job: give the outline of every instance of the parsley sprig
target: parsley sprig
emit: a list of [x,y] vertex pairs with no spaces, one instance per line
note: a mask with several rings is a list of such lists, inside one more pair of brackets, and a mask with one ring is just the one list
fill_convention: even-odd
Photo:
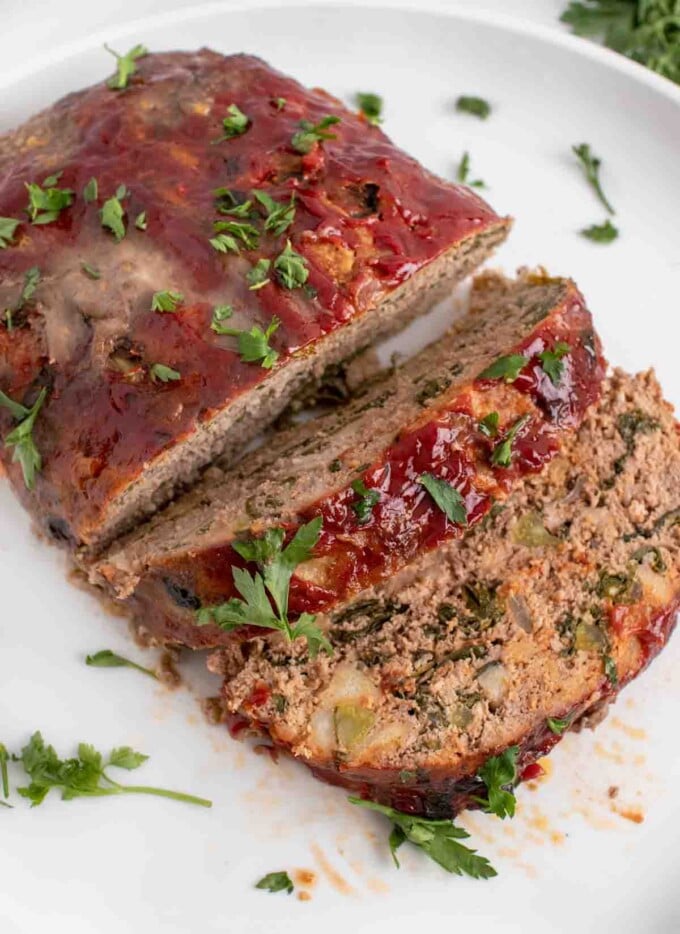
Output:
[[125,185],[119,185],[115,194],[105,201],[100,211],[100,218],[102,227],[109,229],[112,233],[116,242],[120,242],[125,237],[126,231],[124,220],[125,213],[125,209],[122,203],[128,193]]
[[245,277],[250,291],[254,291],[258,290],[266,285],[271,281],[269,277],[269,271],[271,264],[271,260],[264,258],[260,258],[254,266],[247,272]]
[[122,55],[118,53],[105,44],[104,48],[116,58],[116,73],[108,79],[107,84],[110,89],[115,90],[123,90],[127,88],[131,77],[137,72],[137,67],[136,62],[148,54],[148,50],[143,44],[137,44],[126,53]]
[[305,257],[293,250],[290,240],[287,240],[286,247],[278,257],[274,260],[274,269],[281,285],[290,290],[301,287],[305,284],[308,278],[309,274],[307,267],[307,261]]
[[393,827],[389,837],[389,846],[396,866],[400,867],[396,853],[403,843],[408,841],[421,849],[430,858],[448,872],[455,874],[487,879],[497,875],[496,871],[485,857],[479,856],[475,851],[459,842],[470,837],[464,829],[457,827],[450,820],[431,820],[419,816],[406,814],[384,805],[352,796],[348,800],[353,804],[383,814],[393,822]]
[[151,365],[149,371],[153,382],[161,382],[166,383],[181,380],[181,374],[180,372],[165,364],[157,362]]
[[183,303],[184,297],[182,293],[170,290],[165,290],[153,293],[151,305],[151,311],[163,313],[172,313],[176,311],[179,304]]
[[424,473],[418,479],[419,484],[425,488],[436,504],[445,514],[449,520],[453,523],[465,526],[468,524],[465,502],[461,493],[450,483],[429,473]]
[[44,179],[41,185],[34,183],[25,183],[29,198],[27,212],[32,224],[37,225],[49,224],[57,220],[61,212],[73,203],[75,195],[73,189],[63,189],[56,187],[61,173],[57,173]]
[[383,105],[383,98],[376,94],[371,92],[357,92],[356,96],[356,100],[360,110],[368,123],[374,126],[378,125],[383,122],[381,117]]
[[380,500],[380,491],[373,489],[368,489],[361,479],[356,479],[351,484],[352,491],[356,494],[357,499],[350,505],[360,525],[366,524],[370,519],[374,508]]
[[42,468],[42,457],[35,444],[32,433],[36,418],[46,398],[47,390],[43,388],[32,407],[28,408],[10,398],[4,392],[0,391],[0,406],[7,408],[18,422],[16,426],[4,439],[5,446],[14,447],[13,462],[20,463],[26,488],[30,490],[34,488],[36,473]]
[[456,100],[456,110],[476,116],[481,119],[485,119],[491,114],[491,105],[484,99],[478,96],[462,95]]
[[605,195],[601,184],[600,177],[601,159],[595,156],[591,151],[589,144],[584,143],[572,146],[572,150],[577,157],[581,164],[588,182],[593,189],[597,197],[607,210],[609,214],[613,215],[615,211],[611,204]]
[[250,330],[243,330],[220,325],[218,331],[213,322],[210,327],[219,334],[237,337],[238,349],[242,361],[248,363],[260,363],[262,368],[271,369],[278,358],[278,352],[270,346],[269,341],[274,332],[279,328],[280,320],[274,316],[264,332],[258,325],[254,325]]
[[320,649],[332,655],[332,647],[324,634],[315,624],[315,616],[304,612],[294,623],[288,619],[288,602],[290,581],[298,565],[310,559],[321,532],[322,519],[317,517],[298,529],[289,544],[283,548],[284,534],[283,528],[269,528],[262,538],[235,542],[232,547],[245,560],[256,564],[259,570],[253,574],[245,569],[233,567],[232,573],[236,589],[241,596],[218,605],[202,608],[196,612],[198,626],[213,623],[226,632],[248,625],[281,632],[291,641],[300,638],[306,638],[310,657],[315,658]]
[[499,358],[482,371],[476,379],[495,379],[502,378],[508,383],[514,382],[518,377],[521,371],[527,363],[527,358],[520,354],[510,354]]
[[538,358],[541,364],[543,370],[555,386],[559,385],[564,371],[564,362],[563,358],[570,352],[571,348],[567,342],[561,341],[557,341],[552,349],[547,349],[538,354]]
[[491,461],[493,465],[506,468],[510,467],[512,459],[512,445],[516,436],[522,427],[530,420],[530,414],[526,414],[518,419],[507,432],[504,437],[494,448],[491,457]]
[[517,762],[519,754],[519,746],[512,746],[505,750],[500,755],[490,757],[478,771],[478,777],[485,783],[487,790],[487,798],[476,797],[476,801],[484,806],[487,813],[492,813],[502,819],[515,816],[516,800],[513,789],[518,779],[517,770]]
[[618,237],[619,232],[616,226],[607,218],[602,224],[594,224],[580,230],[581,235],[594,242],[606,244],[611,242]]
[[286,871],[272,872],[267,874],[256,883],[255,888],[267,891],[271,893],[276,893],[284,890],[287,894],[291,894],[294,890],[294,886],[292,881]]
[[295,195],[293,192],[288,203],[280,203],[273,200],[266,192],[259,190],[252,190],[253,197],[265,208],[267,215],[264,225],[264,229],[276,236],[282,235],[293,222],[295,217]]
[[12,218],[4,217],[0,217],[0,249],[4,249],[13,243],[16,230],[20,223],[20,221]]
[[463,154],[459,163],[456,176],[457,181],[470,187],[485,188],[486,186],[485,182],[482,179],[470,180],[470,157],[467,151],[463,153]]
[[227,109],[227,116],[222,120],[223,130],[223,135],[213,142],[217,143],[237,137],[245,133],[248,128],[250,121],[247,115],[243,113],[237,105],[232,103]]
[[134,669],[148,676],[157,680],[157,676],[155,672],[150,669],[144,667],[131,660],[121,656],[109,649],[104,649],[92,654],[88,654],[85,658],[85,662],[87,666],[101,668],[115,668],[126,667]]
[[302,120],[299,124],[299,128],[293,136],[291,140],[292,147],[300,154],[308,154],[314,147],[318,143],[328,140],[332,140],[337,138],[335,134],[327,131],[329,127],[340,123],[340,117],[333,115],[327,115],[315,124],[308,120]]

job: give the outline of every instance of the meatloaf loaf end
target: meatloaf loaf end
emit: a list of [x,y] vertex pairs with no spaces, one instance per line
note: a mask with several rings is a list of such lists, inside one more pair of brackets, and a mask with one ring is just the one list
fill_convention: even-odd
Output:
[[680,448],[678,428],[651,372],[632,378],[617,371],[607,383],[602,399],[548,470],[524,479],[502,510],[491,516],[461,542],[444,546],[417,569],[363,594],[357,602],[324,620],[335,653],[310,660],[300,642],[287,643],[276,637],[234,644],[212,655],[211,668],[226,675],[224,702],[240,721],[268,733],[274,743],[307,764],[318,777],[395,808],[432,817],[447,817],[474,803],[471,796],[484,794],[476,772],[488,758],[518,745],[520,771],[556,744],[562,731],[617,694],[662,649],[674,625],[680,598]]
[[[558,451],[562,434],[580,424],[585,411],[599,396],[604,367],[590,314],[573,282],[527,271],[514,281],[490,273],[475,280],[471,312],[448,334],[394,371],[375,380],[347,406],[286,432],[225,473],[213,469],[196,489],[117,545],[92,568],[91,579],[125,602],[132,616],[153,639],[200,648],[223,644],[233,636],[213,623],[198,627],[195,618],[236,595],[233,570],[247,564],[232,545],[274,527],[284,530],[287,542],[302,525],[320,516],[323,526],[311,559],[298,566],[290,585],[289,608],[293,615],[321,612],[399,569],[445,540],[457,538],[481,519],[526,474],[542,469]],[[447,514],[435,498],[438,489],[456,501],[457,510]]]
[[96,549],[159,506],[218,454],[239,449],[280,412],[300,386],[377,336],[398,330],[476,268],[506,236],[509,224],[470,190],[438,179],[392,145],[383,132],[322,91],[306,89],[253,57],[202,52],[143,55],[123,90],[103,83],[67,97],[0,140],[0,212],[8,232],[0,250],[0,432],[6,439],[1,455],[14,487],[41,527],[57,540]]

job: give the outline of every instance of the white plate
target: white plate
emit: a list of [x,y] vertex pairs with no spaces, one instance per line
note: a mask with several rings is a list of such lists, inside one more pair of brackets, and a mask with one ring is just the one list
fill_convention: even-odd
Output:
[[[81,739],[105,748],[128,742],[152,756],[134,779],[193,791],[215,800],[211,812],[149,797],[63,803],[54,796],[32,812],[21,802],[1,815],[0,918],[3,934],[29,934],[46,929],[73,934],[136,932],[310,932],[319,930],[395,931],[472,929],[476,932],[615,931],[619,934],[667,934],[680,928],[676,875],[680,836],[678,725],[680,718],[679,643],[676,639],[645,676],[625,692],[608,721],[593,734],[568,736],[552,757],[552,772],[539,791],[519,790],[520,813],[512,824],[478,815],[461,818],[501,874],[489,883],[451,877],[405,846],[401,872],[390,864],[384,823],[346,804],[343,792],[323,787],[291,763],[274,764],[204,723],[190,691],[166,692],[135,672],[85,668],[83,655],[105,646],[142,658],[119,623],[66,580],[65,563],[57,551],[33,539],[26,518],[4,485],[0,490],[0,646],[0,739],[15,749],[38,727],[65,754]],[[122,50],[141,40],[154,49],[210,45],[225,52],[251,50],[305,82],[319,84],[347,99],[360,88],[385,95],[387,132],[431,168],[451,178],[462,152],[469,149],[474,173],[487,180],[493,205],[518,217],[514,233],[498,259],[505,268],[538,263],[576,278],[586,293],[612,360],[631,369],[655,365],[671,401],[680,402],[677,359],[680,282],[680,92],[626,60],[576,40],[494,18],[341,7],[239,11],[231,5],[173,14],[80,43],[1,81],[4,130],[61,94],[105,77],[112,63],[99,44],[106,37]],[[603,159],[603,185],[615,206],[622,237],[610,247],[591,244],[576,231],[605,218],[571,153],[571,145],[586,140]],[[310,901],[256,891],[252,883],[269,870],[308,868],[319,874]],[[460,93],[477,93],[492,101],[494,113],[486,123],[455,112],[453,102]],[[436,334],[445,314],[413,329],[400,345],[410,347]],[[621,788],[614,803],[606,794],[610,784]],[[640,825],[620,815],[645,815]]]

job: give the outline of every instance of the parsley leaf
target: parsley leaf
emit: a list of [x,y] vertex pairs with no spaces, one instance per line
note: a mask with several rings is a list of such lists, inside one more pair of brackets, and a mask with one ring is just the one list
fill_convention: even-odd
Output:
[[220,335],[229,333],[229,329],[224,326],[222,322],[232,317],[233,313],[233,309],[231,305],[222,305],[220,306],[216,306],[213,310],[213,315],[211,323],[211,330]]
[[495,446],[491,456],[491,461],[493,465],[503,467],[510,467],[512,458],[512,444],[518,432],[528,421],[530,417],[527,413],[515,422],[515,423],[506,434],[504,439]]
[[254,575],[242,568],[232,568],[233,581],[240,598],[232,598],[224,603],[198,610],[196,615],[198,626],[213,622],[227,633],[245,624],[283,632],[290,642],[299,637],[306,637],[310,656],[314,659],[320,649],[332,655],[332,647],[323,633],[314,624],[315,617],[304,612],[292,626],[288,618],[288,597],[290,581],[297,566],[312,557],[312,551],[318,540],[323,520],[317,517],[299,528],[287,546],[283,548],[284,532],[283,528],[269,528],[262,538],[234,542],[233,549],[245,560],[257,564],[258,570]]
[[470,159],[469,154],[466,150],[461,158],[456,175],[457,181],[470,187],[475,187],[482,188],[486,187],[485,182],[479,179],[475,180],[469,180],[470,168]]
[[326,140],[331,140],[337,138],[335,134],[327,132],[329,127],[340,123],[340,118],[333,115],[327,115],[315,124],[308,120],[301,120],[299,123],[299,129],[293,136],[291,140],[292,147],[300,154],[309,154],[316,144]]
[[83,189],[83,198],[87,204],[88,203],[98,200],[98,182],[96,178],[92,176]]
[[217,252],[225,253],[230,252],[239,253],[240,251],[238,244],[235,238],[226,234],[222,233],[217,236],[209,240],[210,243]]
[[228,116],[223,119],[223,135],[213,142],[218,143],[244,134],[248,128],[249,122],[249,118],[240,110],[236,104],[231,104],[227,109]]
[[249,330],[243,330],[232,328],[222,327],[219,333],[237,337],[238,341],[238,350],[241,356],[241,360],[246,363],[259,362],[264,369],[271,369],[278,358],[278,352],[269,345],[269,340],[273,333],[279,328],[280,322],[278,318],[274,317],[265,331],[256,325]]
[[3,796],[8,799],[9,795],[9,779],[8,775],[7,764],[9,757],[8,751],[4,745],[0,742],[0,776],[2,783]]
[[86,275],[93,280],[97,280],[101,278],[101,274],[98,269],[86,262],[81,262],[81,268]]
[[519,354],[512,354],[500,357],[479,374],[477,379],[493,379],[502,378],[508,383],[514,382],[518,377],[521,371],[527,363],[527,359],[523,356]]
[[382,122],[381,116],[383,105],[383,99],[379,95],[369,92],[357,92],[356,99],[361,112],[364,116],[369,124],[376,126]]
[[615,660],[610,655],[606,654],[603,656],[604,672],[613,687],[617,687],[619,680],[617,666]]
[[236,253],[239,251],[238,240],[244,245],[245,249],[253,249],[257,247],[259,240],[259,231],[251,224],[245,221],[239,220],[230,220],[226,221],[215,221],[213,225],[214,229],[217,234],[229,234],[237,243]]
[[359,524],[364,525],[370,520],[374,506],[380,501],[380,494],[378,490],[369,490],[360,478],[352,482],[351,487],[358,499],[350,505],[355,514]]
[[422,849],[426,855],[448,872],[458,875],[468,875],[474,878],[490,878],[498,874],[485,857],[478,856],[476,851],[461,844],[460,840],[469,838],[469,834],[463,829],[455,826],[451,820],[431,820],[419,816],[402,813],[384,805],[350,796],[348,800],[353,804],[381,813],[393,821],[393,828],[389,838],[389,845],[396,866],[399,867],[396,853],[400,846],[407,840]]
[[548,717],[546,721],[547,725],[551,732],[557,735],[562,735],[569,727],[571,723],[571,719],[569,718],[562,719],[558,718],[552,718]]
[[418,478],[418,482],[426,489],[436,504],[445,514],[450,521],[463,526],[467,526],[467,513],[464,498],[458,490],[445,480],[434,476],[429,473],[425,473]]
[[555,386],[559,385],[564,369],[563,357],[572,349],[569,344],[562,341],[557,341],[552,350],[547,349],[537,355],[543,370]]
[[181,376],[180,372],[168,366],[161,363],[153,363],[150,368],[150,374],[153,382],[159,381],[164,383],[181,380]]
[[249,217],[252,211],[253,207],[251,199],[243,202],[239,202],[233,192],[228,187],[221,187],[214,190],[215,202],[215,206],[220,213],[245,218]]
[[51,223],[58,219],[60,213],[74,202],[74,192],[70,189],[62,189],[55,187],[60,175],[55,175],[45,179],[42,184],[47,187],[42,187],[36,183],[24,183],[30,199],[26,210],[31,221],[35,225],[41,225]]
[[116,72],[107,82],[108,87],[113,90],[123,90],[127,88],[131,76],[137,72],[137,68],[136,61],[148,54],[148,49],[143,45],[139,44],[130,49],[126,54],[121,55],[105,44],[104,48],[116,58]]
[[572,146],[572,150],[582,164],[587,180],[593,189],[599,200],[610,214],[616,213],[606,197],[602,189],[599,174],[601,164],[601,160],[593,154],[591,152],[589,144],[583,143],[581,144]]
[[146,212],[142,211],[136,216],[135,221],[135,228],[141,231],[145,231],[147,228],[147,221]]
[[289,203],[279,203],[273,200],[266,192],[258,190],[253,190],[253,195],[264,208],[267,212],[267,217],[264,225],[264,229],[270,232],[275,236],[280,236],[293,223],[295,216],[295,194],[293,191]]
[[301,255],[292,249],[290,240],[287,240],[286,247],[278,257],[274,260],[274,269],[281,284],[286,288],[291,290],[302,286],[306,283],[309,275],[306,258]]
[[491,114],[491,106],[485,99],[475,96],[467,96],[463,95],[458,98],[456,102],[456,107],[457,111],[466,113],[477,116],[481,119],[485,119]]
[[182,293],[167,290],[153,293],[151,307],[151,311],[162,312],[160,313],[171,312],[175,312],[179,304],[183,301],[184,297]]
[[148,757],[127,747],[121,747],[112,750],[107,759],[92,746],[84,743],[79,744],[77,757],[61,760],[51,745],[46,745],[40,732],[35,732],[17,760],[21,762],[30,780],[30,785],[16,789],[20,795],[28,799],[33,807],[40,805],[52,789],[61,789],[63,800],[70,800],[80,797],[99,797],[122,794],[149,794],[210,808],[213,802],[195,796],[155,787],[123,785],[110,778],[106,771],[109,766],[131,770],[138,768]]
[[481,419],[478,426],[481,433],[490,438],[494,437],[498,434],[499,420],[499,413],[496,411],[491,412]]
[[0,249],[4,249],[13,242],[15,232],[21,221],[12,218],[4,217],[0,217]]
[[5,309],[4,316],[6,326],[8,331],[13,330],[13,321],[14,315],[20,312],[33,296],[41,279],[41,273],[39,267],[31,267],[25,273],[23,286],[18,299],[12,307]]
[[270,259],[262,258],[246,273],[246,280],[249,285],[249,290],[253,291],[261,288],[271,281],[268,274],[271,263]]
[[116,242],[120,242],[125,236],[126,231],[124,221],[125,210],[122,204],[122,200],[127,196],[127,190],[124,185],[120,185],[117,190],[115,195],[105,201],[100,211],[101,226],[109,229],[113,234]]
[[487,813],[492,813],[502,819],[514,816],[516,804],[515,796],[513,790],[507,790],[507,786],[513,787],[517,781],[517,761],[519,753],[519,746],[512,746],[497,756],[490,757],[480,769],[477,775],[487,787],[487,799],[475,798],[478,802],[484,805]]
[[278,872],[273,872],[266,875],[256,883],[255,888],[269,891],[271,893],[275,893],[281,891],[285,891],[289,894],[293,892],[294,886],[287,872],[282,871]]
[[86,656],[85,661],[86,665],[91,667],[108,668],[129,667],[137,670],[157,680],[157,676],[155,672],[138,664],[107,649]]
[[32,431],[37,416],[46,398],[47,390],[43,388],[35,402],[30,409],[14,401],[4,393],[0,391],[0,406],[7,408],[19,423],[4,439],[5,446],[14,446],[13,461],[20,463],[26,488],[32,491],[35,481],[35,474],[42,468],[42,459],[32,437]]
[[584,237],[594,242],[603,243],[610,243],[618,237],[619,231],[608,219],[601,224],[594,224],[587,228],[583,228],[580,232]]

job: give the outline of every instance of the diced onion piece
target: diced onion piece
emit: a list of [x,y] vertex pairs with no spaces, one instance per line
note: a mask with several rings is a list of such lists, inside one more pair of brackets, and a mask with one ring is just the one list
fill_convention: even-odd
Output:
[[373,758],[380,752],[386,753],[402,750],[412,729],[411,725],[403,721],[391,720],[374,727],[368,736],[362,747],[362,758]]
[[642,563],[636,570],[636,576],[643,589],[646,598],[658,605],[671,603],[674,593],[673,587],[671,581],[665,576],[657,572],[648,564]]
[[452,726],[460,730],[466,729],[472,721],[473,717],[472,711],[467,707],[463,705],[457,705],[449,711],[449,721]]
[[375,715],[373,711],[365,707],[351,703],[341,703],[336,706],[334,713],[334,724],[337,743],[340,749],[350,752],[362,743],[369,732],[375,721]]
[[329,709],[322,709],[316,711],[312,716],[310,720],[309,737],[311,745],[316,748],[317,752],[324,755],[330,755],[334,751],[336,743],[333,711]]
[[521,516],[514,526],[512,532],[513,542],[533,548],[558,545],[560,540],[546,529],[539,513],[535,511],[529,511]]
[[595,625],[581,621],[577,625],[574,632],[574,647],[578,650],[590,652],[601,652],[606,650],[607,646],[607,640],[605,635],[600,628]]
[[492,662],[483,668],[478,677],[478,682],[489,702],[492,707],[499,706],[503,701],[507,693],[509,676],[506,670],[502,664],[497,662]]
[[528,633],[533,632],[533,621],[524,598],[520,595],[512,594],[508,597],[507,604],[508,610],[512,618],[519,628]]
[[341,664],[336,670],[328,686],[321,697],[321,706],[328,708],[335,708],[340,702],[368,702],[380,699],[380,691],[370,678],[355,666],[348,664]]

